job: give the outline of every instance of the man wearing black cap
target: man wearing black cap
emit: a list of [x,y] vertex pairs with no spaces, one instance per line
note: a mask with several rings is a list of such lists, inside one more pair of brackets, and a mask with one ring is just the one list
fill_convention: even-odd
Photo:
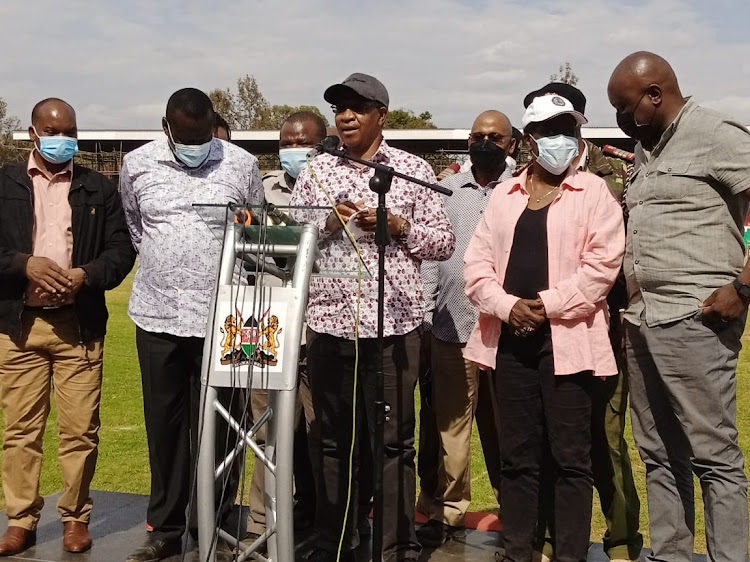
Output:
[[[624,353],[622,347],[622,326],[619,311],[627,306],[627,291],[619,278],[608,296],[610,319],[610,338],[619,369],[619,376],[594,379],[592,386],[592,467],[595,486],[600,497],[601,507],[607,523],[607,531],[603,539],[604,550],[613,562],[621,562],[638,559],[643,545],[643,538],[639,531],[639,516],[640,504],[634,483],[628,449],[624,436],[626,420],[628,387]],[[573,163],[577,168],[597,175],[606,181],[615,198],[621,197],[626,175],[626,163],[622,160],[605,156],[599,147],[582,137],[578,126],[579,155]],[[554,94],[564,97],[571,102],[575,110],[584,113],[587,99],[580,90],[570,84],[554,82],[526,95],[523,106],[528,107],[536,97]],[[544,547],[544,554],[551,557],[552,546],[548,542]]]
[[[360,544],[356,526],[358,448],[372,445],[356,442],[350,466],[354,411],[357,425],[367,424],[371,438],[374,434],[377,351],[377,279],[362,280],[360,290],[356,279],[313,278],[310,283],[307,317],[307,362],[315,416],[319,425],[322,463],[316,503],[317,549],[309,559],[317,562],[334,561],[340,548],[342,561],[354,560],[354,549]],[[417,561],[420,550],[413,525],[415,496],[414,393],[418,373],[419,331],[425,311],[420,270],[422,260],[446,260],[454,250],[455,239],[440,194],[395,177],[386,201],[391,244],[386,249],[384,344],[385,400],[390,407],[384,426],[384,561]],[[374,170],[325,153],[313,159],[311,171],[304,168],[297,180],[290,204],[310,206],[335,204],[337,209],[320,222],[320,240],[341,239],[343,222],[358,233],[357,240],[363,261],[372,272],[377,272],[377,247],[374,240],[377,196],[368,186]],[[352,74],[342,83],[329,87],[323,97],[333,105],[337,130],[349,155],[379,163],[427,182],[435,183],[434,172],[424,160],[389,146],[381,136],[389,105],[389,95],[381,81],[364,74]]]

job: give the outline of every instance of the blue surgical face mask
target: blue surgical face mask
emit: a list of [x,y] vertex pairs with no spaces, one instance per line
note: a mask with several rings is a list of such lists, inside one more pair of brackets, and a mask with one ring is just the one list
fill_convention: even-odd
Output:
[[34,127],[32,127],[39,140],[39,152],[44,159],[53,164],[62,164],[70,161],[78,151],[78,143],[76,138],[59,135],[49,136],[40,136]]
[[281,165],[288,175],[296,179],[307,164],[306,155],[313,149],[309,148],[286,148],[279,150],[279,156]]
[[172,143],[175,157],[188,167],[193,168],[200,167],[207,159],[210,151],[212,139],[200,145],[189,145],[176,143],[172,137],[171,128],[167,121],[169,137]]
[[578,138],[567,136],[561,134],[558,135],[536,139],[538,149],[537,162],[546,170],[554,175],[560,175],[566,171],[575,157],[578,155]]

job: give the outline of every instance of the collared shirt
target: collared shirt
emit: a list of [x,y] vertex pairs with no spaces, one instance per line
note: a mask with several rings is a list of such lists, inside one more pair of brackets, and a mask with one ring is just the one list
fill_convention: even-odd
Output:
[[[393,214],[406,218],[411,223],[411,230],[405,238],[393,237],[385,253],[386,272],[384,332],[386,336],[407,333],[421,325],[424,314],[424,305],[420,266],[423,259],[444,260],[453,252],[455,240],[441,195],[424,187],[395,177],[387,197],[387,206]],[[307,318],[308,326],[314,331],[353,340],[357,295],[357,279],[312,278],[310,285]],[[313,160],[312,166],[318,179],[336,204],[345,201],[357,202],[361,200],[369,207],[377,207],[377,196],[369,187],[369,180],[375,174],[371,168],[356,166],[339,157],[323,154]],[[362,257],[374,278],[362,281],[359,337],[374,338],[377,334],[377,250],[373,234],[369,233],[359,239]],[[388,165],[397,171],[431,183],[436,181],[431,167],[423,159],[391,147],[383,140],[371,161]],[[304,169],[295,183],[291,205],[329,205],[328,199],[308,170]],[[331,236],[343,236],[340,229],[331,235],[319,224],[321,239]]]
[[289,181],[291,179],[284,170],[275,170],[265,174],[262,179],[265,201],[277,206],[288,206],[291,198],[294,183]]
[[218,271],[222,242],[221,237],[210,230],[193,204],[262,203],[263,197],[257,159],[242,149],[218,139],[213,140],[207,161],[198,168],[188,168],[177,161],[169,147],[167,139],[163,138],[147,144],[127,154],[123,160],[120,188],[127,220],[134,246],[139,254],[139,264],[133,285],[129,306],[129,314],[135,323],[144,330],[184,337],[205,337],[209,303]]
[[[72,210],[68,199],[72,180],[73,164],[72,160],[59,172],[50,177],[36,164],[35,155],[39,152],[32,150],[28,162],[27,171],[33,187],[34,219],[32,255],[49,258],[64,270],[72,267],[73,234],[72,229]],[[48,304],[38,297],[37,292],[40,288],[36,283],[30,282],[26,292],[26,304],[30,306],[42,306]]]
[[456,238],[455,249],[451,257],[444,261],[423,261],[421,270],[424,286],[426,309],[424,324],[426,328],[431,330],[433,335],[440,340],[455,343],[466,343],[478,317],[478,313],[466,295],[463,278],[464,254],[477,225],[483,214],[495,186],[512,177],[513,169],[507,165],[498,180],[489,183],[483,187],[477,183],[471,171],[452,175],[441,181],[440,184],[452,190],[454,195],[444,198],[446,209]]
[[[549,209],[547,218],[548,238],[549,289],[539,293],[550,321],[555,373],[560,375],[591,371],[599,377],[618,373],[608,334],[606,297],[619,271],[622,262],[624,243],[624,231],[621,209],[604,181],[593,174],[578,171],[571,168]],[[501,324],[508,321],[511,310],[519,298],[504,291],[503,286],[516,224],[528,204],[529,196],[525,188],[527,172],[495,187],[487,208],[465,253],[465,278],[467,295],[480,312],[479,320],[464,350],[464,357],[486,367],[494,368]]]
[[646,161],[635,171],[627,193],[627,205],[629,212],[625,265],[630,303],[624,318],[637,325],[644,319],[648,326],[656,326],[688,317],[697,313],[702,302],[716,289],[733,281],[743,269],[745,253],[743,239],[745,217],[748,211],[748,198],[744,193],[750,186],[750,134],[744,126],[712,110],[706,109],[688,100],[673,122],[666,130]]

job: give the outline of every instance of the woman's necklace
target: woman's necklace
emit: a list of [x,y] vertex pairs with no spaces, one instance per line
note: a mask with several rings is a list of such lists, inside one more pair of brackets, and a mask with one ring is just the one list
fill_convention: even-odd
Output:
[[[543,195],[539,197],[536,197],[536,203],[539,203],[545,198],[549,195],[557,190],[558,190],[559,186],[555,186],[550,190],[548,191]],[[530,182],[532,190],[534,190],[534,177],[533,173],[530,177]]]

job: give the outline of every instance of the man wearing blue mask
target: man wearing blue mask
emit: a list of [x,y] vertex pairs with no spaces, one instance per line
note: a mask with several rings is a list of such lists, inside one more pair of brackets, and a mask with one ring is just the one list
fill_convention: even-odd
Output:
[[27,161],[0,169],[0,374],[0,399],[4,420],[2,480],[9,526],[0,541],[0,556],[14,556],[34,544],[43,501],[39,493],[43,434],[50,407],[50,395],[53,388],[58,411],[59,444],[58,453],[64,488],[56,506],[64,523],[63,550],[82,553],[92,545],[88,525],[93,504],[89,493],[97,459],[103,347],[107,316],[104,291],[116,287],[131,270],[135,258],[116,186],[97,172],[75,165],[72,160],[78,149],[76,113],[72,107],[61,99],[47,98],[34,106],[29,133],[34,146]]
[[[266,173],[262,179],[265,201],[277,206],[288,206],[297,177],[306,164],[306,154],[327,135],[325,123],[319,115],[310,111],[299,111],[287,117],[280,129],[279,156],[282,169]],[[309,385],[305,371],[300,369],[298,400],[302,407],[304,417],[295,437],[294,461],[295,465],[295,525],[298,532],[307,529],[313,524],[315,495],[314,482],[307,449],[306,428],[311,424],[313,416]],[[249,504],[250,511],[247,524],[248,540],[255,539],[265,532],[265,466],[256,462],[254,469],[250,491]],[[267,410],[267,391],[254,390],[251,397],[252,419],[257,419]],[[261,445],[265,440],[265,425],[257,434],[256,441]],[[270,285],[276,279],[266,275],[265,282]]]
[[[184,88],[170,96],[162,123],[165,136],[128,153],[124,158],[120,178],[123,204],[133,244],[141,257],[129,304],[129,314],[136,325],[136,339],[142,376],[144,407],[151,473],[151,495],[147,512],[147,523],[154,528],[144,546],[131,554],[128,560],[140,562],[161,560],[179,553],[186,525],[186,509],[190,498],[191,474],[195,456],[202,354],[209,307],[220,259],[221,244],[192,206],[197,203],[228,204],[261,204],[263,198],[257,159],[242,149],[214,137],[215,113],[207,94],[193,88]],[[234,494],[227,492],[219,509],[221,520],[225,520],[234,502]],[[225,437],[219,436],[217,443],[225,443]]]
[[302,170],[307,166],[306,159],[307,153],[326,136],[326,128],[325,123],[319,115],[310,111],[300,111],[289,116],[281,126],[279,144],[279,155],[281,170],[271,171],[263,176],[263,187],[266,201],[278,206],[289,205],[292,190],[296,180]]

